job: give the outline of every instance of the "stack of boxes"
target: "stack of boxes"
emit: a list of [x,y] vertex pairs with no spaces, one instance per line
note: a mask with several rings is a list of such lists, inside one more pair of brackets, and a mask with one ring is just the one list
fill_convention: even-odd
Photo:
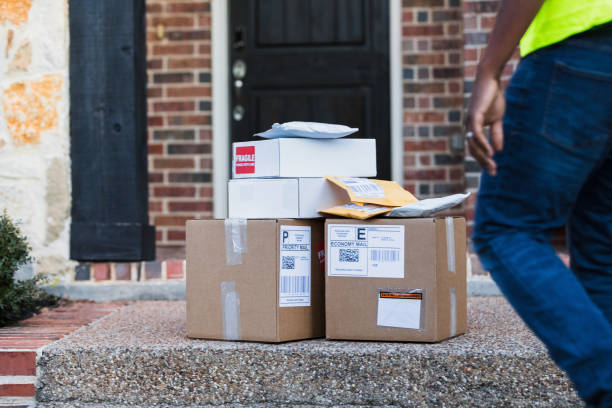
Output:
[[187,222],[187,335],[195,338],[279,342],[321,337],[337,339],[407,341],[438,341],[466,331],[465,244],[465,221],[461,218],[404,219],[380,218],[364,221],[349,219],[323,219],[317,210],[347,203],[349,198],[343,190],[324,179],[325,174],[351,177],[371,177],[376,175],[375,144],[374,139],[326,139],[283,138],[233,144],[232,180],[228,184],[228,220],[196,220]]

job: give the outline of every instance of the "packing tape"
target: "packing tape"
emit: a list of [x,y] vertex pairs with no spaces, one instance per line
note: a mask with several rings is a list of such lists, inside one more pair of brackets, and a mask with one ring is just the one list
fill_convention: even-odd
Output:
[[225,236],[226,258],[227,265],[237,265],[242,263],[242,254],[247,252],[247,219],[227,218],[224,223],[225,229]]
[[450,337],[454,337],[455,336],[457,331],[456,326],[456,297],[455,288],[450,288]]
[[457,272],[456,271],[455,260],[455,250],[454,227],[454,222],[453,217],[445,217],[446,225],[446,235],[448,270],[453,273]]
[[238,294],[235,289],[235,282],[231,281],[221,282],[221,301],[223,333],[223,338],[226,340],[240,340],[240,299]]

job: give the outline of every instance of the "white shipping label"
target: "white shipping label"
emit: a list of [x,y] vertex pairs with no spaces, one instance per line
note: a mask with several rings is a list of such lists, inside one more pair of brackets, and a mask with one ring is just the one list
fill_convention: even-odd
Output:
[[409,293],[387,292],[380,292],[378,302],[377,325],[382,326],[415,329],[421,329],[421,311],[422,293]]
[[328,276],[346,276],[384,278],[404,278],[404,225],[328,224],[327,258],[329,265]]
[[367,179],[363,178],[339,178],[339,180],[345,184],[351,191],[355,197],[380,198],[385,198],[385,194],[383,188],[379,185]]
[[280,263],[279,286],[279,307],[311,306],[311,230],[310,226],[302,226],[280,225]]

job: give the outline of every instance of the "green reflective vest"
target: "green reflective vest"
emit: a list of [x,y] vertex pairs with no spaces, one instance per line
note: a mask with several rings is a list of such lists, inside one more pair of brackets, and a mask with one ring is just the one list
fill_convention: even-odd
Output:
[[558,42],[573,35],[586,31],[596,26],[612,21],[612,0],[545,0],[541,8],[522,38],[520,42],[520,52],[522,57],[538,49]]

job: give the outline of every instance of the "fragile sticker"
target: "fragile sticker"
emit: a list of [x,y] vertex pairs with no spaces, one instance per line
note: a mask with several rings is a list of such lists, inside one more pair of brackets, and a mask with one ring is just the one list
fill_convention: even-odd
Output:
[[279,307],[311,306],[311,226],[302,226],[280,225],[280,262],[279,285]]
[[342,276],[388,278],[404,278],[404,225],[328,224],[328,244],[326,253],[328,265],[328,276]]
[[255,174],[255,145],[249,146],[236,146],[235,148],[234,165],[236,174]]

